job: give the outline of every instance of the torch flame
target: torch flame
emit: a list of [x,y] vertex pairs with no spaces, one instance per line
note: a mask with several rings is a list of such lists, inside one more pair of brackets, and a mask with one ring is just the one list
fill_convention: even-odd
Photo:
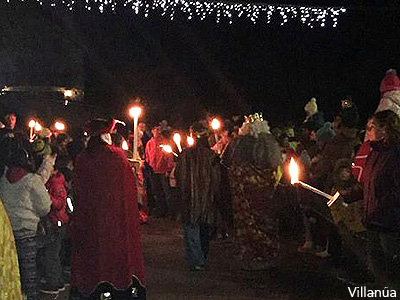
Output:
[[58,122],[55,122],[54,126],[56,130],[61,131],[65,130],[65,124],[61,122],[57,121]]
[[189,147],[192,147],[194,145],[194,141],[195,142],[193,137],[192,136],[188,136],[187,139],[187,143]]
[[295,161],[293,157],[292,157],[290,161],[289,170],[290,175],[291,179],[291,184],[295,184],[295,183],[299,182],[299,170],[298,166]]
[[42,129],[41,123],[40,125],[38,122],[36,122],[35,127],[35,131],[41,131]]
[[30,128],[34,128],[36,124],[36,121],[32,119],[33,120],[30,120],[28,125]]
[[221,126],[221,122],[216,118],[214,118],[211,122],[211,126],[213,130],[218,130]]
[[141,107],[137,106],[136,106],[129,108],[129,114],[132,118],[136,118],[136,120],[140,116],[142,111]]
[[181,137],[179,133],[175,133],[173,137],[173,139],[176,144],[179,151],[180,152],[182,152],[181,141]]
[[168,153],[172,153],[173,151],[172,152],[172,147],[169,145],[160,145],[160,146],[163,150],[164,151]]
[[122,143],[121,148],[122,146],[122,149],[126,151],[127,150],[129,150],[129,148],[128,144],[126,140],[125,139]]

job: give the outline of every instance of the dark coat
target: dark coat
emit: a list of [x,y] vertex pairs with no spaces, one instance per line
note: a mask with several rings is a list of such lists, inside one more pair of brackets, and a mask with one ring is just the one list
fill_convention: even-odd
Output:
[[214,151],[207,147],[203,146],[198,143],[195,147],[186,149],[181,153],[177,163],[177,167],[175,173],[178,179],[183,205],[183,209],[182,216],[184,221],[199,222],[203,222],[211,224],[215,223],[216,219],[218,202],[220,199],[220,165],[217,157]]
[[365,214],[365,222],[367,227],[385,231],[400,231],[400,145],[389,147],[384,145],[383,142],[375,142],[371,144],[373,150],[367,160],[363,175],[364,179],[363,186],[363,190]]

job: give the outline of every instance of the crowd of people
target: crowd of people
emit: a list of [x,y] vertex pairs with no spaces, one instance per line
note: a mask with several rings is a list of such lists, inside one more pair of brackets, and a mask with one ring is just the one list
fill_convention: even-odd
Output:
[[[86,123],[81,135],[71,138],[67,133],[53,132],[44,127],[29,139],[16,125],[16,113],[5,114],[4,126],[0,131],[0,228],[0,240],[4,246],[0,251],[1,299],[38,299],[38,293],[57,294],[71,284],[71,299],[146,299],[144,265],[139,225],[151,222],[151,218],[168,218],[182,223],[188,268],[195,272],[206,270],[210,241],[214,238],[231,239],[236,246],[241,267],[247,270],[264,270],[279,267],[283,231],[294,229],[293,210],[297,214],[302,240],[297,250],[332,262],[339,279],[355,283],[375,282],[379,286],[397,287],[400,266],[400,80],[394,70],[388,70],[380,85],[381,98],[377,109],[364,127],[360,122],[357,106],[349,96],[342,100],[332,122],[327,122],[313,97],[305,106],[306,119],[296,126],[291,124],[281,128],[271,128],[261,113],[221,121],[222,127],[211,129],[211,118],[195,122],[187,133],[187,140],[174,138],[174,130],[165,120],[155,125],[150,132],[144,123],[138,125],[139,139],[121,134],[115,119],[97,119]],[[329,207],[321,196],[291,184],[287,169],[292,157],[301,167],[301,180],[329,194],[340,193],[338,200]],[[135,140],[138,148],[136,153],[129,147]]]

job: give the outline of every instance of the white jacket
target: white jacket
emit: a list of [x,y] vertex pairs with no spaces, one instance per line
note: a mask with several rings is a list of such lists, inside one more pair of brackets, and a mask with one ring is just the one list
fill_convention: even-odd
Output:
[[51,201],[48,193],[40,176],[32,173],[29,173],[18,181],[14,183],[9,182],[5,175],[0,179],[0,195],[9,217],[14,234],[16,238],[20,237],[35,236],[39,219],[44,216],[50,211]]

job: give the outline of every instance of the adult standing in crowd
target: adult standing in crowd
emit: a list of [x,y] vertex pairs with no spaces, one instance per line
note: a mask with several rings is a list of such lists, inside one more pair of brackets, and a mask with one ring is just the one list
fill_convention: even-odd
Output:
[[216,222],[218,212],[217,208],[220,197],[220,167],[217,155],[210,148],[208,141],[208,130],[199,123],[197,123],[192,126],[193,133],[196,137],[196,144],[184,150],[179,157],[177,168],[175,172],[178,178],[182,201],[182,215],[187,258],[190,268],[195,271],[199,271],[205,268],[207,259],[210,239],[212,231],[212,227]]
[[274,172],[281,162],[281,152],[277,142],[269,130],[268,122],[262,119],[261,115],[256,114],[246,119],[239,131],[239,137],[235,142],[230,160],[225,162],[229,167],[233,198],[233,215],[235,231],[235,236],[240,248],[240,254],[244,269],[267,269],[275,265],[279,247],[277,218],[276,217],[276,206],[273,196],[277,179]]
[[152,130],[153,137],[147,143],[145,152],[147,162],[151,169],[151,186],[153,195],[156,203],[149,203],[150,214],[153,214],[158,217],[171,217],[172,215],[171,194],[168,177],[172,170],[174,165],[173,158],[170,154],[165,153],[160,146],[166,141],[162,134],[160,126],[155,126]]
[[[349,198],[351,200],[364,200],[364,222],[367,228],[368,242],[368,246],[369,266],[375,277],[378,282],[385,285],[398,284],[400,265],[400,119],[394,111],[387,110],[375,113],[368,125],[369,136],[372,150],[367,159],[363,174],[362,189],[353,188]],[[342,191],[342,194],[348,194],[348,191]]]
[[113,129],[115,123],[111,120],[92,120],[87,127],[87,132],[91,136],[86,149],[77,158],[74,171],[75,175],[73,184],[75,196],[74,201],[74,215],[71,223],[72,253],[72,274],[71,279],[72,299],[98,299],[102,293],[110,293],[113,299],[145,299],[144,280],[144,264],[141,244],[137,198],[137,191],[134,175],[124,153],[121,149],[112,146],[110,133]]

